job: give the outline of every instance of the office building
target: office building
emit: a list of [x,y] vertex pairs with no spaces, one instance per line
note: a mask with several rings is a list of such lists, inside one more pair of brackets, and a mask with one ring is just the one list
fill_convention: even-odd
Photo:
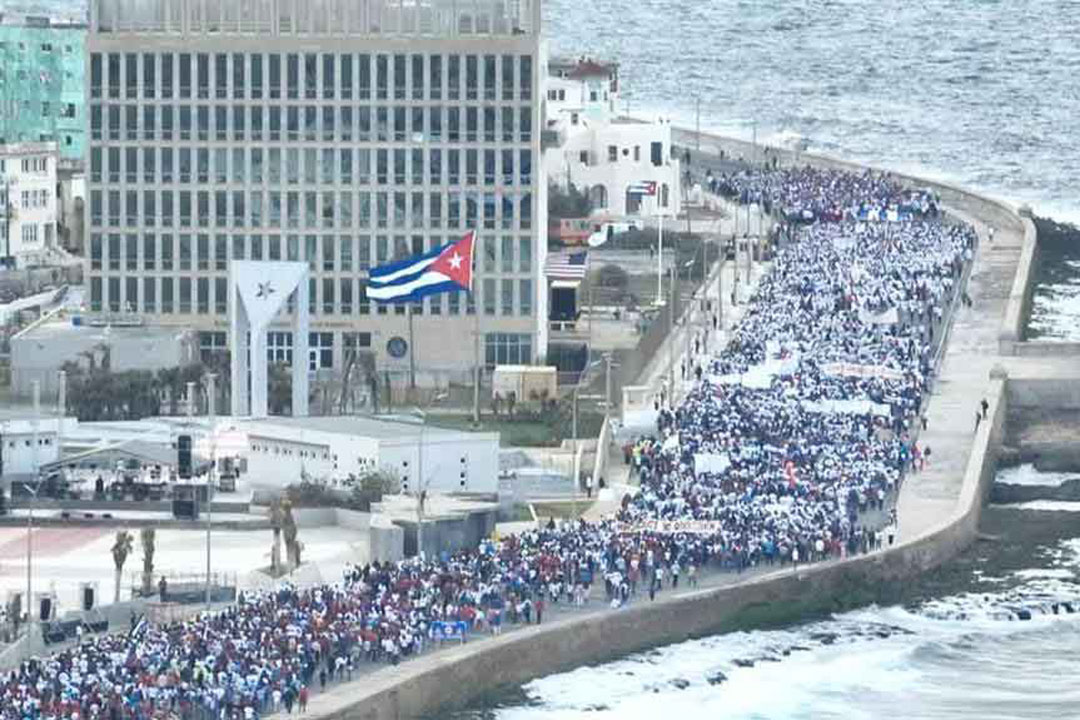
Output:
[[[308,364],[312,371],[340,371],[350,350],[368,356],[379,378],[409,379],[411,354],[418,384],[469,379],[477,349],[485,365],[535,363],[546,347],[546,294],[538,281],[545,253],[546,185],[540,160],[542,85],[545,72],[539,0],[409,0],[150,0],[138,3],[92,0],[87,45],[88,160],[87,277],[91,313],[137,312],[149,323],[190,327],[198,333],[201,355],[226,349],[229,260],[307,261],[311,267],[308,308],[286,308],[310,313]],[[411,333],[404,306],[380,306],[368,301],[364,283],[369,268],[455,241],[471,227],[478,231],[475,290],[430,298],[414,306]],[[292,363],[293,335],[284,329],[269,335],[268,360]]]

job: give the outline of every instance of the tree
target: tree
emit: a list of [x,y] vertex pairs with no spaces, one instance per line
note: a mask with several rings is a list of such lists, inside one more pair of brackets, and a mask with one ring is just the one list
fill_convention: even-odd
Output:
[[154,528],[143,528],[140,532],[140,543],[143,553],[142,594],[145,598],[153,593],[152,584],[154,570],[154,559],[156,534]]
[[290,367],[283,363],[275,363],[269,366],[268,376],[269,380],[268,395],[268,409],[271,414],[284,415],[291,411],[292,395],[292,388]]
[[133,537],[127,530],[121,530],[116,533],[114,545],[111,550],[115,568],[115,585],[114,602],[119,602],[121,590],[122,573],[124,565],[133,547]]
[[593,207],[588,195],[579,191],[571,182],[565,191],[555,183],[549,183],[548,192],[548,212],[549,218],[557,219],[566,218],[585,218],[591,214]]

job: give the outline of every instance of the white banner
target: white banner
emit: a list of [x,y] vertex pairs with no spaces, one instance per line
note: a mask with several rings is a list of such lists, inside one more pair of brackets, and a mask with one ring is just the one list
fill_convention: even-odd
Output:
[[649,520],[632,523],[616,523],[616,532],[625,534],[646,532],[661,534],[675,534],[679,533],[709,535],[715,534],[723,530],[723,523],[719,521],[691,520]]
[[829,363],[820,365],[822,372],[829,375],[856,377],[877,377],[890,380],[902,380],[904,376],[903,372],[883,366],[865,365],[850,363]]
[[709,473],[723,473],[731,464],[730,458],[727,454],[707,453],[698,453],[694,455],[694,466],[696,474]]

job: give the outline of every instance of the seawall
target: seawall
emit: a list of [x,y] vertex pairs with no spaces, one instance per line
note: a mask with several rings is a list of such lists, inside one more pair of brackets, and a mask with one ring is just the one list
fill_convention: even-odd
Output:
[[[725,586],[665,595],[653,604],[643,600],[618,611],[601,610],[426,655],[394,667],[381,668],[355,683],[340,686],[313,698],[308,712],[316,717],[379,720],[420,717],[467,705],[500,688],[518,685],[533,678],[579,666],[610,660],[635,651],[728,630],[772,624],[895,597],[905,581],[956,556],[975,539],[983,505],[995,473],[997,452],[1003,438],[1009,398],[1008,369],[980,366],[973,371],[962,350],[953,357],[947,348],[942,379],[954,373],[958,380],[941,383],[930,403],[944,408],[930,424],[951,431],[947,441],[935,442],[935,454],[955,454],[955,463],[935,457],[936,472],[950,477],[942,488],[929,480],[931,499],[919,505],[919,521],[907,525],[901,515],[901,542],[886,550],[836,561],[772,572]],[[1027,244],[1028,230],[1022,217],[1005,204],[950,185],[906,177],[913,184],[935,188],[950,211],[996,229],[1011,240],[984,252],[979,283],[987,300],[981,313],[967,315],[958,346],[964,346],[973,326],[992,339],[986,363],[1006,354],[998,341],[1014,304],[1024,318],[1023,294],[1014,293],[1023,250],[1016,238]],[[990,415],[972,435],[966,401],[971,394],[989,400]],[[742,148],[744,152],[752,145],[703,135],[701,150]],[[797,161],[856,170],[865,168],[836,159],[800,155]],[[693,134],[676,130],[676,143],[687,144]],[[903,493],[928,479],[907,479]],[[963,416],[963,434],[955,417]]]

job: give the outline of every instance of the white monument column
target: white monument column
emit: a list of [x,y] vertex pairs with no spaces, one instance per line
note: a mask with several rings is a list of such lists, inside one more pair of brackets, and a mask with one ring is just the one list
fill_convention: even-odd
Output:
[[294,331],[292,377],[292,413],[294,417],[303,417],[308,415],[309,382],[309,283],[306,277],[298,285],[296,292],[296,312],[294,316]]
[[[230,265],[230,331],[231,373],[233,384],[233,415],[260,418],[268,416],[268,386],[267,331],[289,296],[296,292],[296,306],[292,326],[295,334],[293,352],[293,415],[306,417],[308,410],[308,388],[307,349],[308,329],[309,267],[307,263],[285,262],[232,261]],[[250,410],[247,401],[247,379],[250,373]],[[245,346],[244,336],[249,337],[250,356]]]

